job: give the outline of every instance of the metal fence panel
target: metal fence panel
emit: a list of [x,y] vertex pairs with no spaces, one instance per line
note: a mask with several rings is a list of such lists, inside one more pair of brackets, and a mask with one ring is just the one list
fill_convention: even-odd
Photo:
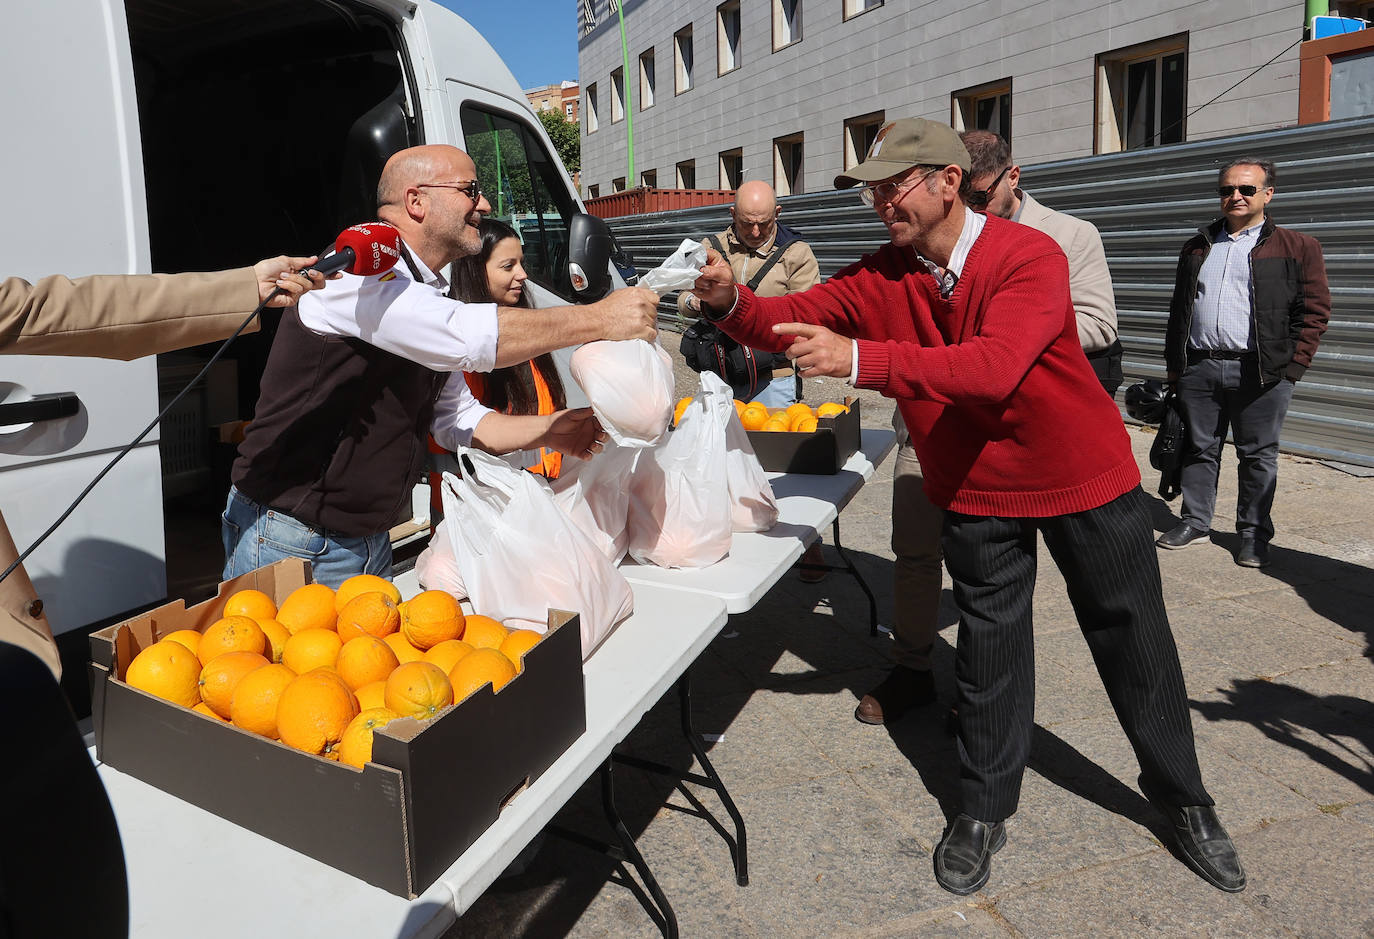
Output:
[[[1113,278],[1128,381],[1163,376],[1163,336],[1177,255],[1186,238],[1217,216],[1216,170],[1238,154],[1264,157],[1278,164],[1278,179],[1270,213],[1278,223],[1317,237],[1323,247],[1332,297],[1332,318],[1313,365],[1297,389],[1282,432],[1285,451],[1374,467],[1374,263],[1374,119],[1362,118],[1023,167],[1023,187],[1045,204],[1092,221],[1101,231]],[[885,229],[852,192],[831,191],[780,199],[785,223],[802,232],[811,243],[825,278],[886,240]],[[611,219],[612,229],[643,272],[671,253],[683,238],[723,230],[729,223],[728,205]],[[665,326],[685,327],[670,296],[659,308]]]

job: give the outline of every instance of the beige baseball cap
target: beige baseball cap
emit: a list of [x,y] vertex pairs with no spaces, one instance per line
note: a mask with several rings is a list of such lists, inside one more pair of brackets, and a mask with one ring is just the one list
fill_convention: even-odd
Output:
[[865,160],[834,179],[835,189],[849,188],[861,183],[873,183],[896,175],[919,165],[941,167],[958,164],[967,175],[971,166],[969,153],[956,132],[950,126],[921,118],[905,118],[885,123],[879,131]]

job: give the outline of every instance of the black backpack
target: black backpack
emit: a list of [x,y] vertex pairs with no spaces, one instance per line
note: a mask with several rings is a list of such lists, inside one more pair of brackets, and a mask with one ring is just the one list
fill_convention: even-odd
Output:
[[[701,318],[687,328],[682,337],[680,350],[688,367],[697,372],[708,371],[715,373],[731,386],[735,397],[746,401],[771,379],[772,368],[788,365],[785,355],[776,353],[760,352],[740,344],[727,335],[708,319]],[[747,285],[751,290],[756,289],[790,244],[803,239],[796,231],[779,225],[773,250]],[[724,256],[726,250],[714,234],[703,239]]]

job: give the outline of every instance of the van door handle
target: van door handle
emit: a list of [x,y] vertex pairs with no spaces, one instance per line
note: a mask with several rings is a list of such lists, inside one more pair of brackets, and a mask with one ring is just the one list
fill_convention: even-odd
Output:
[[79,399],[76,393],[69,392],[40,395],[26,401],[4,404],[0,404],[0,426],[5,426],[53,420],[73,416],[79,412]]

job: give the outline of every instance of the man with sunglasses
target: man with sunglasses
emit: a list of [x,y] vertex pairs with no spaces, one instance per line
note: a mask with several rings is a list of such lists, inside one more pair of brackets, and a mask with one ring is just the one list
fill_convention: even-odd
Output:
[[1217,175],[1222,217],[1203,228],[1184,245],[1179,260],[1164,344],[1168,380],[1175,386],[1187,429],[1181,476],[1182,504],[1180,524],[1158,538],[1157,545],[1170,550],[1210,542],[1221,452],[1229,425],[1238,460],[1237,565],[1259,568],[1267,565],[1274,529],[1270,513],[1276,490],[1279,435],[1296,384],[1310,365],[1330,316],[1330,298],[1321,247],[1313,237],[1275,225],[1266,213],[1276,183],[1276,167],[1265,159],[1247,156],[1230,161]]
[[1039,539],[1042,535],[1059,569],[1107,692],[1141,765],[1141,790],[1167,815],[1187,864],[1219,890],[1243,890],[1246,876],[1200,777],[1182,672],[1164,606],[1147,496],[1118,410],[1101,389],[1079,346],[1064,254],[1048,235],[966,207],[970,156],[952,128],[923,119],[901,119],[881,128],[865,160],[835,180],[837,189],[867,183],[861,194],[887,228],[890,241],[808,292],[762,299],[737,284],[728,266],[713,251],[693,290],[717,324],[741,343],[785,351],[805,374],[843,377],[897,399],[925,475],[926,494],[944,512],[943,548],[961,618],[957,649],[959,804],[934,853],[935,877],[942,887],[960,895],[976,892],[988,881],[992,855],[1006,844],[1006,820],[1016,811],[1033,729],[1034,671],[1032,606]]
[[292,555],[311,561],[315,579],[333,587],[357,573],[391,575],[390,529],[410,500],[410,491],[425,461],[429,431],[446,449],[471,445],[497,453],[547,447],[585,459],[599,450],[604,435],[588,407],[539,416],[506,415],[482,407],[470,393],[460,372],[490,370],[595,339],[653,339],[658,295],[644,288],[624,288],[591,305],[535,309],[464,303],[447,297],[448,283],[440,272],[458,258],[478,253],[481,246],[480,219],[492,209],[478,186],[475,163],[453,146],[433,145],[400,150],[386,162],[378,187],[378,217],[400,231],[402,262],[382,277],[342,276],[285,313],[272,345],[256,410],[239,449],[222,526],[226,579]]

